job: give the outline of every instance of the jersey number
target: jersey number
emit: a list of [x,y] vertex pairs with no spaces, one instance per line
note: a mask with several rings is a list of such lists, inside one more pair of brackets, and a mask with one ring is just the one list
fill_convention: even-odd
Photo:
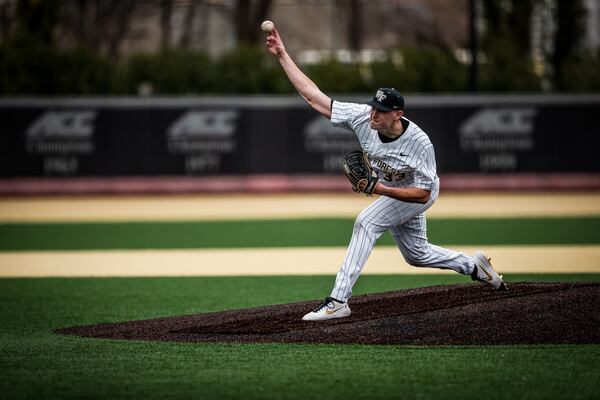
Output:
[[384,173],[384,179],[389,182],[393,180],[403,180],[405,176],[405,173],[394,173],[396,174],[390,173]]

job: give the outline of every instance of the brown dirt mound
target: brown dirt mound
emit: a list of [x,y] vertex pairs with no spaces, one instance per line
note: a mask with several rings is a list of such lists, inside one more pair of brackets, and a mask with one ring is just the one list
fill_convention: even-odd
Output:
[[297,343],[340,343],[430,345],[564,344],[600,343],[600,283],[511,283],[507,292],[498,292],[479,284],[437,286],[357,296],[351,299],[352,316],[346,318],[322,322],[307,322],[300,320],[304,314],[320,302],[315,301],[203,314],[58,329],[58,333],[96,338],[188,342],[274,342]]

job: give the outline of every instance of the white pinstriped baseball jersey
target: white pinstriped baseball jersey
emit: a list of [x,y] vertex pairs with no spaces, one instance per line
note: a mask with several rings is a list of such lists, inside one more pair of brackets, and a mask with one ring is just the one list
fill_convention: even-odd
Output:
[[337,275],[331,297],[343,302],[347,301],[352,295],[352,289],[378,238],[386,231],[390,231],[402,255],[408,263],[414,266],[450,269],[462,274],[470,274],[474,268],[473,258],[464,253],[431,244],[427,241],[425,211],[436,201],[439,191],[439,180],[437,176],[434,149],[428,137],[415,123],[403,118],[404,133],[397,139],[383,142],[377,131],[370,128],[370,106],[362,104],[348,103],[333,101],[331,120],[332,125],[350,129],[356,133],[357,137],[383,184],[395,187],[416,187],[431,191],[430,200],[425,204],[406,202],[384,196],[380,197],[359,214],[355,222],[347,254]]
[[332,105],[331,123],[335,126],[345,127],[355,132],[363,149],[367,153],[372,166],[377,172],[379,177],[386,186],[401,187],[415,187],[430,190],[438,187],[439,181],[437,176],[434,149],[427,135],[413,122],[403,117],[403,124],[406,128],[404,133],[396,140],[386,143],[382,142],[377,132],[370,127],[370,106],[362,104],[346,103],[334,101]]

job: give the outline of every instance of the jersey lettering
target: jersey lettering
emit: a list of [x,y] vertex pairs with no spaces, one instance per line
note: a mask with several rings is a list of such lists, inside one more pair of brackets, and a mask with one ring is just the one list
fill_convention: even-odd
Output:
[[384,174],[384,178],[386,181],[401,180],[405,179],[406,173],[398,170],[390,166],[380,159],[372,155],[367,152],[365,152],[368,160],[374,163],[375,167],[379,170]]

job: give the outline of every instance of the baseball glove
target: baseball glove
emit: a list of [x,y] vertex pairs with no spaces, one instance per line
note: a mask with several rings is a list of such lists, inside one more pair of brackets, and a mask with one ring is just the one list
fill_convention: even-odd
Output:
[[364,153],[361,151],[354,151],[346,154],[342,167],[344,172],[351,183],[354,191],[360,193],[364,193],[369,196],[372,195],[379,180],[376,173],[372,168]]

